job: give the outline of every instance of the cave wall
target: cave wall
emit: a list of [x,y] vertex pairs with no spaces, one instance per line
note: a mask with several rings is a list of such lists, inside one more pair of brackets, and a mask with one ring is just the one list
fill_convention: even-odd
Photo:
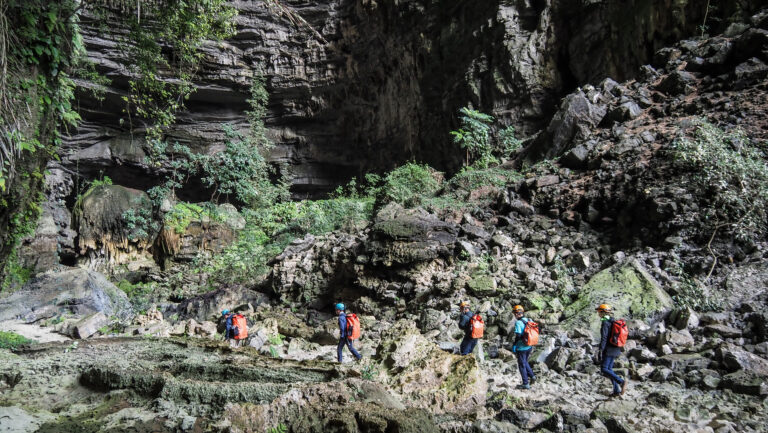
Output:
[[[212,152],[221,147],[221,123],[232,123],[244,131],[247,127],[245,113],[253,70],[264,70],[270,97],[267,125],[276,145],[269,158],[275,163],[288,163],[295,198],[319,196],[351,178],[369,171],[384,171],[412,158],[449,171],[458,167],[461,157],[447,133],[457,126],[456,111],[468,103],[515,126],[521,135],[530,135],[545,126],[562,95],[583,83],[595,82],[607,76],[620,80],[628,78],[661,46],[697,31],[706,0],[518,0],[474,2],[451,0],[335,0],[324,2],[289,0],[282,3],[312,26],[296,25],[258,1],[236,1],[238,34],[229,40],[204,47],[206,57],[193,94],[175,126],[168,131],[168,139],[187,143],[198,151]],[[103,172],[116,183],[143,190],[160,182],[162,168],[149,168],[144,162],[142,130],[130,131],[121,98],[127,91],[128,74],[115,43],[85,17],[82,27],[89,56],[112,82],[100,103],[85,91],[92,83],[81,82],[77,99],[84,122],[64,143],[61,165],[77,175],[92,179]],[[193,182],[181,196],[192,201],[205,199],[202,186]]]

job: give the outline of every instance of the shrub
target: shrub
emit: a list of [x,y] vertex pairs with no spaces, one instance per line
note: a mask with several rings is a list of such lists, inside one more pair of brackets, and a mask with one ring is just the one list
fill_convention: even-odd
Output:
[[379,194],[382,203],[396,202],[406,207],[412,207],[417,206],[423,201],[428,198],[434,197],[441,187],[442,174],[428,166],[414,163],[409,163],[393,170],[385,176]]
[[675,165],[683,171],[691,174],[687,178],[701,203],[701,220],[713,229],[725,226],[735,233],[736,237],[742,240],[762,236],[766,231],[766,205],[768,205],[768,165],[766,165],[764,150],[752,145],[742,130],[735,130],[726,132],[703,120],[699,124],[692,138],[684,137],[674,142],[672,153]]
[[13,332],[0,331],[0,349],[15,349],[23,345],[35,343],[35,341],[26,338],[20,335]]

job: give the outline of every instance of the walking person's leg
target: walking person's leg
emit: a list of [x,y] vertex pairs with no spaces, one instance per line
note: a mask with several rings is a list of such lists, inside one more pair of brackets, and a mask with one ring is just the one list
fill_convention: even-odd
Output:
[[350,351],[356,359],[360,360],[362,357],[356,349],[354,348],[352,340],[346,339],[346,344]]
[[525,352],[520,351],[516,352],[517,362],[523,385],[528,385],[528,378],[527,371],[525,367]]
[[530,383],[531,383],[535,380],[535,376],[533,372],[529,362],[530,356],[532,352],[532,348],[525,352],[524,359],[524,366]]
[[466,355],[472,351],[468,348],[471,338],[465,335],[460,344],[460,354],[462,355]]
[[624,382],[624,380],[614,373],[613,366],[615,358],[613,357],[605,356],[601,368],[602,374],[610,379],[612,383],[613,389],[613,393],[618,395],[621,391],[621,386]]
[[340,338],[339,342],[337,346],[337,355],[338,361],[340,364],[343,360],[343,349],[346,343],[345,342],[346,338]]

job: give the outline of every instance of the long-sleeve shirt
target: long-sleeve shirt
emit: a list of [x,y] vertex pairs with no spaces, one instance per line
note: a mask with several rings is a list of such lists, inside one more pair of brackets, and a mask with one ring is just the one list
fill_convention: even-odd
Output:
[[471,326],[470,324],[473,313],[471,310],[466,313],[462,313],[459,320],[459,325],[458,323],[459,328],[465,331],[466,336],[471,337]]
[[612,325],[612,321],[610,316],[604,316],[602,319],[601,330],[600,353],[603,357],[618,357],[621,353],[621,348],[620,348],[609,343]]
[[339,322],[340,338],[345,338],[347,337],[346,332],[347,322],[346,318],[346,314],[343,312],[339,314]]

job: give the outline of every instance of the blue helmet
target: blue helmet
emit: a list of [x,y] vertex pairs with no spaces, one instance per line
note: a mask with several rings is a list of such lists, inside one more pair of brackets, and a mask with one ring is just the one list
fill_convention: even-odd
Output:
[[345,305],[342,303],[337,303],[335,306],[336,309],[339,310],[345,310]]
[[223,309],[225,310],[222,310],[221,314],[224,315],[228,314],[229,312],[229,310],[227,309]]

